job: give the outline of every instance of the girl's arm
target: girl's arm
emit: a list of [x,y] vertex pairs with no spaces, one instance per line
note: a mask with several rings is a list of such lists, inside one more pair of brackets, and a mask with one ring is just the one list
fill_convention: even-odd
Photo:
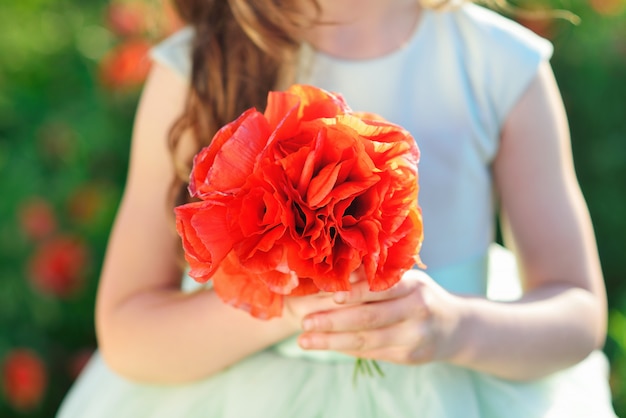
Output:
[[404,363],[419,363],[442,360],[510,379],[529,379],[542,376],[578,362],[604,343],[606,322],[605,291],[590,219],[574,173],[566,118],[561,99],[549,65],[545,64],[511,113],[503,128],[501,144],[493,169],[497,188],[506,220],[507,242],[516,250],[526,293],[518,302],[506,303],[450,295],[423,273],[411,270],[395,288],[379,294],[368,292],[365,283],[358,284],[350,293],[340,296],[350,309],[314,314],[305,318],[304,327],[308,331],[299,338],[304,348],[341,350],[354,355]]
[[[168,131],[184,107],[187,87],[183,80],[168,70],[157,65],[149,77],[139,106],[134,130],[127,183],[110,238],[98,290],[96,313],[96,327],[101,352],[110,367],[128,378],[156,383],[173,383],[197,379],[218,371],[235,362],[296,332],[299,324],[291,315],[268,321],[255,320],[246,313],[224,304],[212,291],[206,290],[185,294],[179,290],[181,272],[177,255],[180,242],[174,231],[173,208],[167,207],[167,192],[174,174],[166,139]],[[321,307],[325,300],[330,301],[327,296],[319,296]]]
[[[550,67],[546,62],[540,69],[538,76],[513,110],[503,128],[500,149],[494,164],[494,173],[497,190],[500,197],[506,243],[516,251],[526,295],[516,304],[505,305],[476,300],[468,302],[469,314],[466,319],[468,343],[457,359],[464,363],[475,363],[492,372],[517,377],[532,377],[572,364],[583,358],[592,350],[603,347],[606,330],[606,301],[604,283],[590,217],[576,178],[571,152],[568,124],[561,97]],[[481,330],[492,330],[485,339],[479,336]],[[507,358],[511,366],[502,367],[497,363],[506,363]]]

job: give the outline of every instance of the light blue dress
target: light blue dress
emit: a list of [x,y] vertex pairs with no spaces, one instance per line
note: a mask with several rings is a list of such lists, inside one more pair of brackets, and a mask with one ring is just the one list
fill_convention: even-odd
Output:
[[[403,47],[380,58],[364,60],[340,60],[303,47],[298,81],[341,93],[354,110],[374,112],[410,130],[421,148],[420,177],[420,198],[425,226],[425,238],[422,256],[429,274],[448,291],[500,299],[514,299],[521,294],[513,255],[493,244],[496,197],[493,193],[491,163],[497,151],[500,129],[508,113],[534,77],[541,62],[551,57],[552,44],[495,13],[471,4],[451,12],[440,13],[425,11],[415,32]],[[386,377],[361,378],[355,387],[352,382],[354,359],[337,353],[300,351],[293,337],[248,358],[216,375],[189,385],[157,386],[134,384],[112,373],[97,353],[66,398],[58,418],[147,417],[311,418],[316,417],[346,418],[387,417],[464,418],[614,417],[607,380],[608,364],[602,352],[594,352],[580,364],[534,382],[513,382],[444,363],[410,366],[381,363]],[[187,78],[191,29],[185,29],[153,49],[154,60]],[[198,286],[186,276],[182,288],[192,290]]]

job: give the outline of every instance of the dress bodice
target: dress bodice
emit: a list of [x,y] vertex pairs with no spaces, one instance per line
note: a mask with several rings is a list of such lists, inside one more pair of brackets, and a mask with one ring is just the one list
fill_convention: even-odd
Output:
[[[410,130],[420,149],[419,178],[420,188],[419,203],[423,210],[424,228],[423,261],[432,269],[461,264],[482,256],[494,238],[494,208],[496,204],[492,186],[491,163],[497,151],[501,126],[510,109],[536,73],[539,63],[550,55],[552,49],[549,43],[520,27],[511,25],[491,12],[476,6],[470,5],[452,13],[424,12],[415,32],[403,47],[379,58],[362,60],[341,60],[312,50],[304,46],[306,69],[301,72],[299,81],[341,93],[353,110],[376,113]],[[492,22],[485,27],[477,25],[481,21]]]
[[[420,149],[419,177],[420,187],[419,203],[423,211],[425,236],[421,256],[431,275],[448,290],[465,293],[484,294],[486,290],[484,268],[472,267],[469,275],[462,266],[484,264],[489,245],[494,241],[495,209],[497,201],[493,188],[491,164],[497,152],[501,127],[509,111],[534,77],[541,62],[549,58],[553,48],[550,43],[518,25],[484,8],[469,4],[453,12],[441,13],[425,10],[416,29],[405,45],[389,54],[374,59],[356,60],[343,60],[320,53],[304,44],[300,57],[301,67],[296,80],[342,94],[353,110],[377,113],[387,119],[404,127],[412,133]],[[189,45],[193,32],[188,28],[153,50],[153,57],[184,75],[189,71]]]

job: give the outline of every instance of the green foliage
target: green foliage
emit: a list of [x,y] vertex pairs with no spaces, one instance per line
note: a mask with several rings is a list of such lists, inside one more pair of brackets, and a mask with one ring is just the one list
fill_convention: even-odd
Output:
[[552,63],[562,94],[570,122],[574,160],[579,181],[587,202],[594,225],[600,257],[607,287],[610,313],[609,334],[605,350],[612,363],[611,381],[615,408],[618,416],[626,415],[626,321],[623,313],[626,307],[626,284],[623,279],[626,274],[624,259],[626,247],[626,195],[624,186],[626,182],[626,85],[623,81],[626,74],[626,3],[622,0],[612,0],[542,1],[527,0],[517,2],[523,6],[539,5],[543,8],[564,8],[573,12],[581,18],[581,25],[575,26],[563,21],[553,20],[532,24],[552,34],[551,39],[555,47]]
[[[97,279],[109,230],[125,178],[131,125],[137,93],[115,94],[104,91],[98,84],[97,60],[112,46],[113,36],[103,25],[104,1],[90,2],[39,0],[21,0],[17,2],[0,2],[0,174],[0,220],[0,313],[0,360],[16,347],[30,347],[44,360],[49,378],[43,404],[23,416],[51,417],[73,379],[71,369],[80,354],[95,347],[93,311]],[[63,297],[42,293],[33,287],[30,273],[34,255],[44,242],[50,242],[58,236],[72,236],[80,239],[89,257],[78,277],[82,284],[78,292]],[[40,238],[32,238],[21,228],[23,209],[34,197],[46,203],[52,211],[56,228]],[[0,417],[10,417],[17,413],[0,397]]]
[[[48,377],[45,395],[41,404],[23,412],[16,411],[4,398],[0,398],[0,416],[51,417],[74,379],[73,369],[86,351],[94,349],[93,309],[97,282],[109,230],[121,193],[125,177],[132,120],[138,94],[137,90],[112,91],[103,88],[100,79],[99,61],[119,41],[104,22],[107,0],[80,2],[76,0],[22,0],[0,2],[0,220],[0,361],[17,348],[24,347],[34,351],[44,362]],[[582,18],[579,27],[560,20],[534,20],[527,23],[551,38],[555,46],[553,64],[571,122],[573,151],[579,179],[595,225],[601,259],[608,287],[611,310],[609,340],[606,350],[613,364],[612,383],[617,414],[626,414],[626,320],[626,292],[624,258],[626,227],[626,195],[623,191],[626,178],[626,26],[623,0],[580,0],[569,5],[555,0],[540,3],[528,0],[516,2],[519,6],[532,8],[533,4],[571,10]],[[60,236],[77,238],[87,257],[75,256],[82,268],[74,277],[80,281],[77,290],[66,289],[58,293],[42,291],[33,278],[34,258],[45,243],[53,241]],[[34,222],[40,224],[33,232],[24,227],[25,217],[33,202],[43,203],[52,215],[52,227],[39,212]]]
[[597,15],[591,8],[582,7],[577,11],[583,19],[581,25],[570,29],[567,34],[555,40],[555,54],[553,65],[560,85],[570,121],[572,136],[572,144],[577,171],[594,223],[604,271],[612,304],[622,301],[626,286],[622,279],[624,275],[623,257],[625,245],[626,219],[622,214],[626,212],[626,198],[624,194],[624,186],[626,178],[626,84],[622,81],[626,72],[626,13],[610,17]]

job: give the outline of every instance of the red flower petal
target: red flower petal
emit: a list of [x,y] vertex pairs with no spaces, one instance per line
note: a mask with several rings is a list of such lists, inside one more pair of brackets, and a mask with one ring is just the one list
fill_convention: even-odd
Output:
[[283,225],[261,234],[242,240],[235,245],[234,250],[242,265],[252,272],[261,273],[273,270],[280,264],[283,258],[283,247],[275,243],[283,236],[285,229]]
[[210,145],[202,150],[195,156],[189,187],[191,195],[203,198],[214,192],[231,193],[242,187],[248,177],[252,174],[255,163],[261,151],[265,146],[270,134],[269,126],[263,115],[254,109],[249,109],[233,122],[225,126],[216,133]]
[[349,279],[350,273],[357,269],[361,263],[361,257],[355,250],[341,240],[336,240],[333,249],[332,255],[314,263],[315,275],[312,279],[320,290],[328,292],[346,291],[351,289]]
[[271,141],[289,138],[298,131],[298,126],[303,122],[325,118],[331,118],[350,111],[350,109],[342,97],[315,87],[304,85],[293,85],[285,92],[270,92],[268,96],[268,103],[265,112],[265,116],[274,132]]
[[301,101],[300,117],[302,121],[324,118],[331,118],[344,113],[350,112],[350,108],[344,100],[342,96],[334,94],[316,87],[305,85],[299,85],[295,84],[286,91],[299,97]]
[[190,266],[190,276],[200,282],[206,282],[215,272],[220,263],[232,249],[233,244],[237,239],[236,231],[231,227],[228,209],[224,203],[212,201],[205,201],[201,202],[195,202],[180,206],[175,209],[176,217],[176,228],[181,237],[186,259]]
[[354,226],[345,229],[341,229],[339,233],[343,241],[347,243],[351,247],[357,250],[360,254],[364,254],[366,260],[370,258],[377,261],[379,259],[380,251],[380,247],[379,236],[381,229],[380,223],[371,219],[365,219]]
[[268,319],[281,316],[283,307],[283,296],[268,289],[264,282],[259,279],[256,275],[250,273],[241,267],[233,257],[228,257],[222,261],[222,264],[213,277],[213,283],[216,294],[226,303],[248,312],[254,317],[261,319]]
[[319,288],[315,284],[312,279],[308,278],[299,278],[299,285],[290,292],[290,296],[302,296],[314,294],[319,293]]
[[311,150],[311,146],[301,146],[298,150],[291,153],[280,159],[278,162],[285,173],[287,178],[296,189],[299,195],[304,196],[306,192],[306,188],[313,174],[315,163],[315,155]]
[[297,129],[297,125],[299,124],[298,116],[298,112],[301,100],[297,95],[283,92],[269,92],[266,108],[264,115],[268,122],[271,129],[275,132],[276,130],[288,132],[292,132]]
[[292,290],[298,287],[299,281],[298,276],[292,271],[285,272],[277,270],[272,270],[258,275],[259,279],[262,280],[270,291],[283,295],[289,295]]
[[326,199],[333,189],[337,180],[342,163],[339,164],[334,166],[329,165],[322,168],[315,178],[313,178],[309,184],[306,197],[309,205],[314,208],[320,205],[320,203]]
[[375,276],[372,280],[368,277],[371,291],[377,291],[385,290],[392,286],[400,280],[402,274],[417,264],[423,267],[417,255],[419,251],[423,237],[421,214],[419,211],[412,211],[399,230],[399,237],[394,237],[399,240],[388,247],[388,249],[382,257],[382,261],[379,265]]

